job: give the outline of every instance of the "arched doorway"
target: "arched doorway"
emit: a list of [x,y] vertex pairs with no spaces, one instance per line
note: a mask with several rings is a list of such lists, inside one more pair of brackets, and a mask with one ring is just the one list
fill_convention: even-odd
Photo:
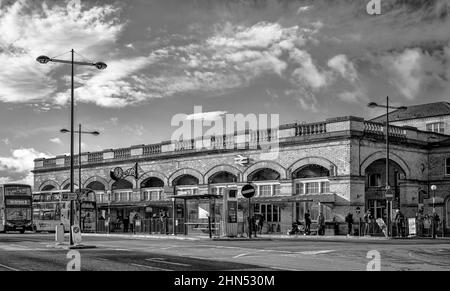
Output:
[[280,194],[280,173],[274,169],[268,168],[262,168],[254,171],[247,176],[247,181],[253,183],[256,187],[256,193],[255,197],[261,201],[258,203],[254,203],[253,214],[261,217],[265,224],[265,226],[274,226],[272,231],[277,231],[281,217],[281,209],[279,203],[268,200],[272,197]]
[[[292,172],[293,186],[293,191],[294,195],[312,195],[331,194],[329,177],[330,175],[330,170],[318,164],[307,164],[296,169]],[[325,220],[330,220],[333,218],[331,206],[315,201],[308,200],[310,201],[304,201],[296,202],[294,206],[294,219],[301,221],[304,220],[305,213],[309,212],[312,220],[316,220],[321,212],[324,216]]]
[[[365,206],[366,210],[370,210],[375,219],[382,218],[386,223],[388,214],[387,212],[386,195],[385,197],[386,189],[385,190],[386,182],[386,159],[378,159],[370,164],[365,170],[366,177],[365,178]],[[389,166],[389,184],[394,195],[392,203],[392,209],[400,209],[402,201],[400,201],[400,182],[405,176],[405,172],[398,163],[390,159]],[[395,211],[391,211],[391,214]]]

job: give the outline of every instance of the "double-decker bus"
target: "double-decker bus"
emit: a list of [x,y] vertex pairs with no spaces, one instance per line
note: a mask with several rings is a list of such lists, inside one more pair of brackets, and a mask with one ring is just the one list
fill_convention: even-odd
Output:
[[[33,192],[33,227],[36,232],[54,232],[57,225],[63,225],[66,232],[70,231],[70,209],[69,190],[53,190],[51,191]],[[88,193],[82,197],[81,209],[79,204],[74,202],[74,224],[78,226],[80,214],[81,216],[81,232],[95,232],[96,221],[97,217],[97,212],[95,200],[95,192],[85,189],[83,193]]]
[[69,190],[54,190],[52,191],[33,192],[33,231],[40,232],[44,231],[49,232],[55,231],[55,226],[63,224],[65,232],[70,230],[70,211]]
[[20,184],[0,184],[0,232],[13,231],[19,231],[23,233],[27,230],[32,230],[32,191],[30,185]]

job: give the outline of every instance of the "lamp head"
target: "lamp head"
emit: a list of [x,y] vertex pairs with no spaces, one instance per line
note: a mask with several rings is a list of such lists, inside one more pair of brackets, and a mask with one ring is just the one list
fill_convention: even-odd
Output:
[[90,134],[97,136],[101,133],[97,131],[94,131]]
[[107,68],[107,65],[103,62],[98,62],[93,65],[97,68],[97,69],[102,70]]
[[65,129],[61,129],[60,132],[62,133],[66,133],[71,132],[69,130]]
[[406,106],[402,106],[397,109],[399,110],[407,110],[407,107]]
[[368,107],[373,108],[377,107],[378,105],[378,104],[374,102],[370,102],[368,105]]
[[45,64],[49,62],[50,60],[50,58],[46,56],[43,55],[39,56],[37,59],[36,57],[36,61],[42,64]]

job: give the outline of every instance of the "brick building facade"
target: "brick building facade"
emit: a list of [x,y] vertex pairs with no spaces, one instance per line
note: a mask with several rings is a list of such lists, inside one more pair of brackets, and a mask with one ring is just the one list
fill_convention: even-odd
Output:
[[[168,189],[175,187],[176,191],[185,195],[210,194],[222,194],[227,187],[239,188],[251,181],[257,188],[253,211],[262,215],[267,226],[274,232],[285,232],[295,220],[303,220],[304,212],[309,210],[314,221],[320,211],[327,221],[343,221],[346,214],[351,211],[358,218],[356,208],[360,209],[361,216],[369,208],[378,217],[385,218],[386,213],[384,192],[385,178],[385,145],[383,124],[349,116],[329,119],[319,123],[282,125],[278,130],[241,133],[233,136],[205,137],[208,143],[200,148],[197,141],[171,141],[150,145],[142,145],[82,154],[82,187],[95,190],[100,209],[110,208],[112,218],[127,216],[132,210],[140,213],[141,217],[148,218],[162,210],[167,210],[170,216],[172,202],[166,196]],[[434,132],[422,131],[412,127],[391,126],[390,131],[391,140],[390,169],[390,184],[399,198],[398,205],[406,216],[414,217],[420,206],[430,214],[432,205],[430,185],[437,185],[435,205],[438,213],[450,227],[450,136]],[[34,170],[34,191],[67,189],[69,182],[69,156],[59,156],[49,159],[36,159]],[[119,181],[111,180],[110,171],[116,167],[131,168],[136,162],[139,167],[139,178],[127,177]],[[278,157],[272,160],[264,158],[265,144],[273,144],[276,139],[278,146]],[[247,215],[245,199],[238,194],[240,199],[238,220]],[[199,208],[193,206],[185,216],[195,217]],[[247,158],[248,163],[238,164],[234,160],[238,155]],[[241,136],[245,142],[239,144],[237,135]],[[225,215],[217,210],[219,216]]]

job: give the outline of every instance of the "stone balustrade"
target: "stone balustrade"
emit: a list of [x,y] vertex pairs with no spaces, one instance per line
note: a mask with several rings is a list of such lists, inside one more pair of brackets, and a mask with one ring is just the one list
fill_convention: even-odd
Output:
[[[99,152],[86,153],[82,154],[82,164],[100,164],[106,162],[125,160],[131,158],[159,157],[164,155],[177,154],[196,151],[234,149],[257,149],[262,145],[272,142],[282,142],[293,139],[300,142],[303,139],[308,139],[313,136],[326,139],[331,134],[338,134],[347,132],[361,132],[382,138],[384,134],[384,124],[366,121],[361,118],[350,116],[345,117],[332,118],[322,122],[303,124],[294,123],[281,125],[278,129],[271,129],[256,131],[246,131],[230,135],[216,136],[207,136],[197,139],[174,141],[167,141],[156,144],[144,145],[136,145],[128,148],[110,149]],[[425,143],[433,133],[423,132],[411,127],[406,127],[390,126],[390,135],[394,137],[420,140]],[[70,166],[70,156],[58,156],[54,158],[44,159],[40,158],[35,160],[35,170],[57,168]],[[78,166],[78,156],[74,156],[74,165]]]

